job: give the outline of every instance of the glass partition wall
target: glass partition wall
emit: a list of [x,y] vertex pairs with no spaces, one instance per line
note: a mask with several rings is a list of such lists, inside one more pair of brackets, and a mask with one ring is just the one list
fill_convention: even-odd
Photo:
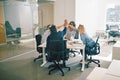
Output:
[[[34,51],[35,50],[35,46],[34,33],[36,33],[32,30],[34,30],[34,24],[37,24],[37,2],[35,0],[31,0],[31,2],[25,1],[18,1],[7,0],[3,1],[0,1],[2,7],[1,6],[0,8],[2,8],[2,13],[3,15],[1,16],[5,18],[4,19],[0,21],[0,26],[4,25],[2,26],[4,27],[5,39],[4,37],[5,41],[2,43],[0,43],[0,60],[2,60],[13,57],[14,56],[30,52],[30,51]],[[0,38],[3,38],[3,36],[0,36]]]

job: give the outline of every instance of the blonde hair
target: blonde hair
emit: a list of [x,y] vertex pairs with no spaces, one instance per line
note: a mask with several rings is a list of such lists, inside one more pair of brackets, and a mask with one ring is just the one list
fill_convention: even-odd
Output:
[[78,27],[78,29],[81,35],[82,34],[85,32],[85,28],[84,25],[80,24]]

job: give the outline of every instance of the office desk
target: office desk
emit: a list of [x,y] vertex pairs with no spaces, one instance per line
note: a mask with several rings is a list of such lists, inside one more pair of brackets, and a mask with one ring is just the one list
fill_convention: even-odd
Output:
[[108,69],[107,74],[119,77],[120,79],[120,60],[113,60],[110,65]]
[[[84,47],[85,49],[85,45],[77,43],[79,44],[75,43],[77,44],[75,44],[68,41],[67,42],[67,48],[72,49],[82,49],[83,51],[82,63],[82,67],[81,71],[84,71],[85,63],[84,58],[85,54]],[[41,66],[41,67],[45,65],[47,63],[46,58],[45,51],[46,43],[44,43],[38,46],[43,48],[43,62]]]
[[120,55],[119,57],[120,53],[120,41],[117,41],[114,45],[112,49],[112,59],[120,60]]
[[108,69],[106,73],[103,77],[104,80],[120,80],[120,68],[119,70],[120,66],[120,61],[118,60],[113,60]]
[[102,78],[104,77],[103,76],[106,74],[107,70],[107,69],[99,67],[95,67],[91,73],[90,73],[86,79],[87,80],[103,80],[101,79],[106,80]]
[[107,70],[106,68],[95,67],[95,69],[93,69],[93,70],[86,79],[87,80],[120,80],[120,68],[119,70],[120,66],[120,60],[113,60]]
[[113,75],[105,74],[101,80],[103,79],[104,80],[120,80],[120,77],[115,76]]

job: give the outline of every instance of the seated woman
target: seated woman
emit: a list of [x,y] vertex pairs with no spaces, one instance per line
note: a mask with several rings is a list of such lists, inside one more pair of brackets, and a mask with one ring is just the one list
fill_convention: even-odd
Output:
[[[75,39],[77,39],[81,38],[82,41],[85,46],[85,61],[87,61],[87,47],[92,47],[95,43],[95,41],[90,37],[88,35],[85,31],[85,29],[84,25],[82,25],[80,24],[77,31],[76,32]],[[82,49],[81,51],[80,49],[81,55],[83,53]]]

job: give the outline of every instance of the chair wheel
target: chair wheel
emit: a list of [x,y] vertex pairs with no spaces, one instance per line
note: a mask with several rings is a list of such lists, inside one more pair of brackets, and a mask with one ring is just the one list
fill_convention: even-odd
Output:
[[70,68],[67,69],[70,71]]
[[48,74],[50,75],[52,73],[49,72]]
[[75,53],[73,57],[77,56],[75,55]]
[[86,68],[90,67],[88,66],[90,65],[86,64]]
[[100,67],[100,64],[97,66]]
[[32,60],[35,62],[36,62],[36,59]]
[[97,62],[100,63],[100,61]]
[[61,75],[64,76],[64,74]]

